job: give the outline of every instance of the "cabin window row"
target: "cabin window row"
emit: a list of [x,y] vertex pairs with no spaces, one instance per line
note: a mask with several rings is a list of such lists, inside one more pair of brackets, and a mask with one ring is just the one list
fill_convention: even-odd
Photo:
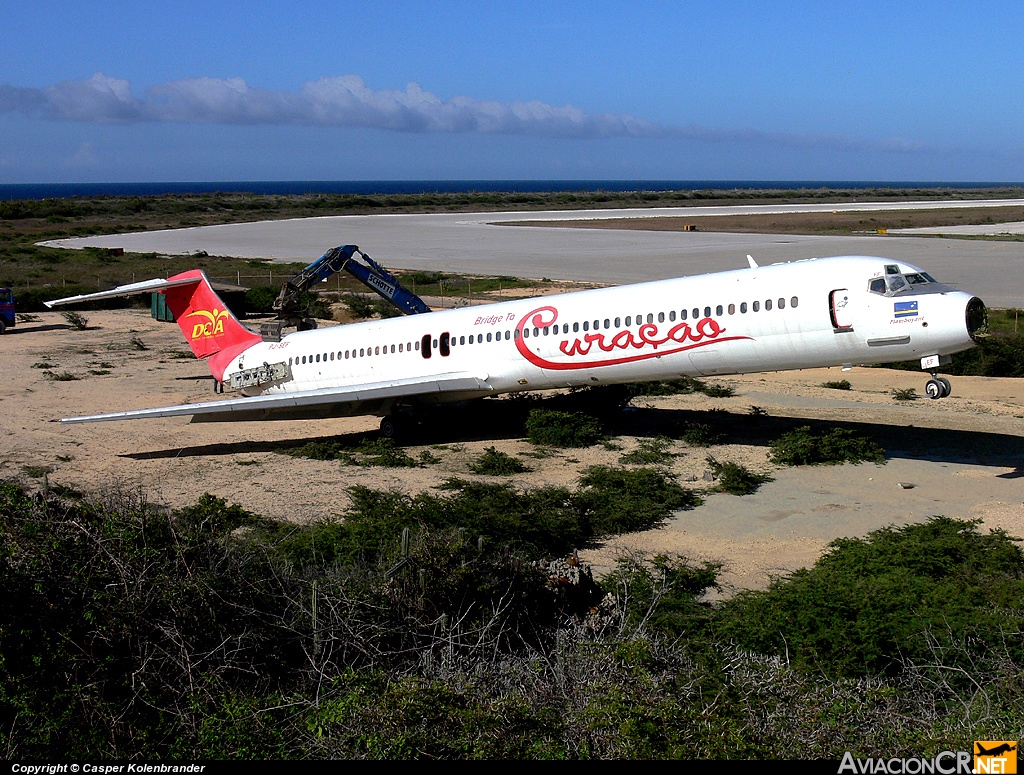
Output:
[[419,350],[420,342],[403,343],[361,348],[320,354],[290,357],[287,365],[311,364],[338,360],[385,355]]
[[[432,350],[437,349],[443,357],[449,355],[450,347],[512,340],[519,338],[519,330],[502,331],[453,336],[446,332],[437,339],[425,334],[421,341],[362,348],[290,358],[289,365],[309,364],[348,359],[417,351],[425,358],[430,358]],[[683,321],[701,319],[701,309],[696,307],[679,311],[639,314],[635,316],[636,326],[657,323]],[[572,332],[576,333],[623,327],[623,317],[590,320],[571,323]],[[569,334],[570,323],[552,326],[532,328],[532,337],[545,336],[555,333]],[[733,315],[737,312],[737,304],[716,305],[714,312],[716,316]],[[761,311],[761,301],[739,303],[739,314]],[[787,308],[787,300],[781,296],[775,303],[771,298],[764,301],[764,311],[771,311],[775,305],[779,310]],[[797,295],[789,298],[789,307],[798,308],[799,300]],[[634,316],[625,316],[624,324],[627,328],[634,325]],[[712,307],[703,307],[703,317],[712,317]],[[523,328],[523,338],[531,337],[531,328]]]

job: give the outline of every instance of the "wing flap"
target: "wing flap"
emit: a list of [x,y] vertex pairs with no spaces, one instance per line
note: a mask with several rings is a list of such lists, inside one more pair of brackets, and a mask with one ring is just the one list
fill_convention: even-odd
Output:
[[194,421],[225,421],[254,419],[253,415],[259,413],[271,414],[277,412],[335,404],[350,403],[355,404],[422,395],[467,394],[487,394],[493,389],[485,380],[467,373],[452,373],[432,376],[318,390],[255,396],[155,408],[67,418],[63,418],[59,421],[66,424],[160,418],[180,416],[193,416]]

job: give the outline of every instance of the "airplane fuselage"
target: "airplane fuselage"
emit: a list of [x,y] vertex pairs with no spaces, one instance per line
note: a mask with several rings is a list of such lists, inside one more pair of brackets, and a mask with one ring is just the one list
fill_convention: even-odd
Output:
[[[893,362],[954,353],[974,345],[968,312],[973,296],[940,284],[913,266],[883,258],[843,257],[806,260],[706,275],[512,301],[294,333],[277,342],[258,342],[239,354],[216,377],[228,383],[261,364],[282,364],[282,379],[241,389],[247,395],[301,392],[392,381],[438,374],[469,373],[488,385],[476,395],[659,379]],[[447,396],[442,392],[425,398],[438,401],[470,398],[464,391]]]

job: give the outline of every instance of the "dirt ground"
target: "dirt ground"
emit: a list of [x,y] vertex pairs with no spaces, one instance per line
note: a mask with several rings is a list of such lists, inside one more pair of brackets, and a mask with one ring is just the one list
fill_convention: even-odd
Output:
[[[923,394],[925,375],[884,369],[814,370],[715,379],[737,391],[730,399],[691,395],[637,400],[614,424],[611,450],[601,445],[582,450],[559,450],[543,458],[523,439],[442,431],[406,451],[417,460],[424,451],[440,461],[409,469],[364,468],[293,457],[278,452],[310,441],[375,431],[377,417],[270,423],[190,424],[185,417],[140,422],[62,425],[54,421],[61,417],[213,399],[213,386],[205,365],[192,358],[176,326],[155,321],[143,310],[85,312],[89,328],[74,331],[59,313],[41,313],[0,337],[6,380],[0,399],[0,478],[38,487],[61,485],[94,495],[112,487],[139,488],[151,500],[173,507],[188,505],[206,491],[268,516],[302,522],[344,512],[351,484],[418,492],[451,475],[477,479],[467,466],[489,446],[519,456],[535,471],[510,478],[516,485],[574,484],[582,469],[595,464],[619,465],[619,457],[670,423],[703,422],[724,430],[723,443],[706,449],[672,441],[670,469],[685,486],[706,491],[707,455],[772,475],[774,480],[749,497],[710,493],[702,507],[679,513],[661,529],[617,538],[583,556],[601,571],[623,552],[677,553],[723,563],[725,582],[732,588],[762,587],[771,577],[814,562],[831,539],[862,535],[880,526],[918,521],[935,514],[981,519],[985,526],[1024,536],[1024,380],[956,377],[948,400],[896,403],[891,389],[913,387]],[[885,449],[889,463],[780,469],[767,462],[768,440],[789,429],[807,423],[839,424],[873,436]],[[853,383],[850,392],[823,388],[822,382],[843,379]]]
[[713,232],[732,232],[766,234],[822,234],[827,235],[865,233],[876,233],[880,230],[1018,222],[1024,219],[1024,207],[1017,206],[999,207],[962,207],[927,210],[799,212],[793,213],[754,214],[636,218],[595,218],[591,220],[525,220],[505,225],[565,228],[587,228],[621,230],[673,231],[695,230]]

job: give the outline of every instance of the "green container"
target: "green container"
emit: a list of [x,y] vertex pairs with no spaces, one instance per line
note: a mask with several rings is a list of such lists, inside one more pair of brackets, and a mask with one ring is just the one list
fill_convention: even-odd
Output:
[[173,314],[166,304],[166,298],[165,294],[156,292],[151,294],[151,314],[154,319],[167,322],[176,322]]

